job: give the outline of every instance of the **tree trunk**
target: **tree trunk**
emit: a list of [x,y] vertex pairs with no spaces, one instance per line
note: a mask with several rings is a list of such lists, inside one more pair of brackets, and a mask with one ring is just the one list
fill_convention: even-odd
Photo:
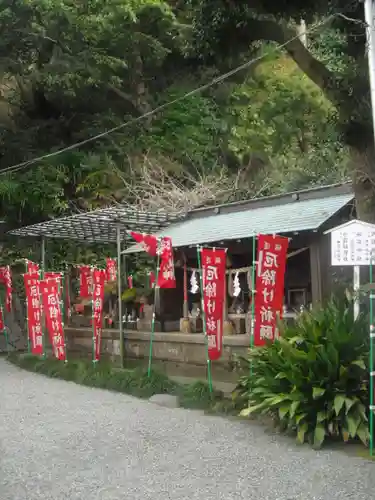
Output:
[[365,145],[363,144],[359,146],[351,145],[351,167],[353,187],[356,199],[357,218],[371,223],[375,223],[375,149],[374,147],[373,138]]

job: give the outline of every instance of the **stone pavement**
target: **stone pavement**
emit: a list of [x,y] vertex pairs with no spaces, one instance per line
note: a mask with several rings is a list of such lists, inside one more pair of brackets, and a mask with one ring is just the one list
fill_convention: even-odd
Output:
[[375,464],[334,451],[315,452],[307,446],[297,447],[292,440],[278,436],[267,435],[259,425],[202,415],[193,411],[165,408],[124,395],[85,387],[25,372],[0,359],[1,408],[0,417],[0,500],[230,500],[234,499],[259,500],[370,500],[375,492]]

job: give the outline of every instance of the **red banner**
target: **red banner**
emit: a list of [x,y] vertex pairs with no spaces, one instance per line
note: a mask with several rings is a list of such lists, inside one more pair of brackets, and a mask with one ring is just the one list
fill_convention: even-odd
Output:
[[201,259],[203,286],[203,297],[207,339],[208,345],[208,354],[210,360],[216,360],[220,358],[222,354],[223,326],[224,302],[226,271],[226,249],[209,249],[205,248],[201,250]]
[[4,283],[6,290],[6,308],[8,312],[10,312],[12,308],[12,282],[11,271],[10,266],[3,266],[5,267],[0,267],[0,283]]
[[115,282],[117,278],[117,263],[116,259],[111,258],[107,258],[106,261],[106,278],[108,282]]
[[30,345],[31,353],[35,355],[43,355],[43,343],[42,320],[40,294],[40,287],[39,274],[35,271],[32,275],[31,273],[24,274],[24,279],[27,313],[27,320],[28,334]]
[[173,253],[172,242],[171,238],[167,237],[163,237],[160,242],[160,267],[158,277],[158,286],[161,288],[176,288],[176,283],[174,267],[174,260]]
[[257,273],[256,282],[255,308],[254,329],[254,346],[264,346],[267,340],[274,341],[278,336],[277,320],[282,318],[284,293],[284,286],[286,262],[288,245],[288,238],[279,236],[269,235],[258,235]]
[[80,266],[78,267],[79,271],[80,281],[80,289],[79,293],[81,298],[91,298],[92,296],[92,270],[91,266],[86,265],[84,266]]
[[50,340],[53,350],[54,356],[60,360],[66,360],[65,344],[61,310],[59,299],[59,283],[57,279],[49,279],[47,280],[42,280],[40,284],[43,308],[45,316],[46,326],[49,333]]
[[50,279],[55,280],[57,280],[59,286],[58,287],[58,292],[59,298],[61,298],[62,288],[62,284],[63,274],[58,272],[45,272],[44,275],[44,280]]
[[105,283],[107,276],[106,270],[98,269],[93,270],[93,308],[92,306],[93,314],[93,359],[96,361],[100,360],[103,317],[104,293],[104,289]]
[[39,264],[33,262],[29,260],[26,261],[27,265],[27,273],[32,274],[38,273],[39,271]]
[[148,234],[143,233],[139,233],[131,231],[130,234],[135,241],[141,245],[145,252],[152,256],[156,256],[157,254],[158,239],[156,236]]
[[128,287],[128,288],[132,289],[133,287],[133,277],[134,276],[130,275],[127,277]]

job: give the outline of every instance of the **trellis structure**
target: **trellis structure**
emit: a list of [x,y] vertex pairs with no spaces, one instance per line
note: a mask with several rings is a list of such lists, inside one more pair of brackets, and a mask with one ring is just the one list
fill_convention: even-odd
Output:
[[118,308],[119,330],[121,364],[124,364],[124,336],[122,318],[122,304],[121,297],[122,293],[121,276],[121,247],[123,242],[134,241],[127,232],[134,231],[152,234],[166,227],[170,224],[184,218],[184,214],[168,214],[164,212],[145,212],[117,205],[110,207],[81,213],[11,230],[9,234],[19,237],[40,238],[41,242],[41,265],[43,272],[45,268],[45,245],[46,239],[56,239],[73,240],[88,244],[108,244],[113,243],[117,245],[118,291]]

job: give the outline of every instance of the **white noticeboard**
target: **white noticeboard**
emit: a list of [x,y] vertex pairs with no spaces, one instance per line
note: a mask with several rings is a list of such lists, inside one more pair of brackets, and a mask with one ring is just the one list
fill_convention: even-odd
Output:
[[[359,293],[360,283],[360,266],[369,266],[372,258],[375,265],[375,225],[356,220],[353,220],[326,232],[331,234],[331,266],[353,266],[353,288],[355,292]],[[358,294],[354,304],[354,314],[357,318],[359,314],[359,301]]]
[[328,231],[331,235],[331,262],[332,266],[354,266],[369,265],[371,257],[375,258],[375,225],[370,224],[355,220]]

